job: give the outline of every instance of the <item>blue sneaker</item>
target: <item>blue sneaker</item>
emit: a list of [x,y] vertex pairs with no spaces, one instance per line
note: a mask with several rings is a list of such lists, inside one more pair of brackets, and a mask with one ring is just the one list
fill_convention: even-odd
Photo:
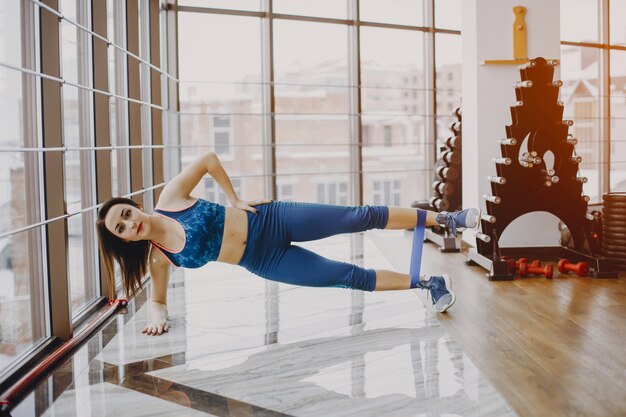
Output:
[[470,208],[461,211],[451,212],[442,211],[437,215],[436,220],[439,224],[449,229],[456,238],[457,232],[469,229],[477,230],[480,225],[481,211],[475,208]]
[[448,275],[442,276],[432,276],[426,281],[419,281],[419,288],[428,289],[435,309],[438,312],[442,313],[449,309],[454,303],[456,299],[455,294],[448,289],[452,287]]

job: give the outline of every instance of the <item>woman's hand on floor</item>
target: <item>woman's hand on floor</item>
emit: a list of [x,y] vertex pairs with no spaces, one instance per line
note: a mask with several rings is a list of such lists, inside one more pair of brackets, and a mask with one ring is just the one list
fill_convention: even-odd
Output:
[[260,200],[251,200],[253,201],[237,200],[233,205],[233,207],[255,213],[258,211],[252,206],[270,203],[272,202],[272,200],[264,199]]
[[155,301],[149,300],[149,321],[147,326],[143,329],[142,333],[146,333],[148,335],[160,335],[164,332],[166,332],[169,330],[169,326],[167,322],[168,314],[167,305]]

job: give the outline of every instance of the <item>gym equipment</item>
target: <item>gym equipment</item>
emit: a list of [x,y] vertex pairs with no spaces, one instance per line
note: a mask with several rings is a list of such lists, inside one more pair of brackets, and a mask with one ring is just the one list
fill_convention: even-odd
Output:
[[602,253],[606,256],[613,258],[613,264],[616,270],[626,270],[626,192],[616,192],[614,193],[607,193],[603,195],[603,212],[601,216],[602,226],[601,243],[602,249]]
[[502,257],[507,263],[508,268],[510,272],[510,273],[514,273],[518,271],[519,269],[520,264],[525,263],[527,263],[528,259],[526,258],[520,258],[516,261],[512,259],[505,259],[505,257]]
[[453,194],[454,190],[454,188],[452,184],[444,182],[437,182],[433,183],[433,189],[439,197],[439,198]]
[[[432,197],[429,202],[428,207],[423,207],[424,209],[428,209],[435,208],[436,211],[449,211],[450,205],[449,200],[444,198],[436,197]],[[411,206],[414,207],[420,207],[415,205],[415,203]]]
[[506,256],[503,256],[500,258],[506,262],[510,273],[515,274],[513,273],[518,272],[521,264],[528,264],[533,267],[541,267],[541,261],[536,259],[529,263],[528,262],[528,258],[520,258],[516,261]]
[[521,263],[519,267],[519,275],[522,277],[526,276],[530,274],[539,275],[543,275],[550,280],[553,276],[553,266],[550,262],[543,267],[539,266],[533,266],[526,263]]
[[[537,57],[520,67],[521,80],[514,84],[517,102],[510,109],[512,123],[506,127],[506,137],[500,140],[500,154],[494,159],[495,174],[487,178],[490,183],[491,195],[485,195],[486,212],[490,217],[481,219],[482,234],[476,236],[476,247],[468,251],[468,264],[476,263],[490,271],[486,276],[491,280],[513,280],[513,275],[499,255],[498,239],[509,224],[522,215],[533,212],[548,212],[559,218],[567,227],[571,236],[570,247],[552,247],[541,249],[575,262],[584,261],[589,263],[593,277],[617,277],[617,273],[612,268],[609,260],[592,251],[591,221],[587,216],[588,197],[582,194],[583,183],[580,179],[578,171],[581,158],[575,154],[574,140],[568,134],[568,128],[574,124],[572,120],[563,120],[563,104],[558,101],[560,82],[553,83],[554,68],[560,62]],[[533,253],[533,248],[506,248],[508,252]],[[506,164],[508,158],[512,163]]]
[[446,143],[446,146],[450,149],[455,150],[458,148],[460,151],[461,145],[461,137],[459,136],[452,136],[447,139],[445,143]]
[[[438,211],[454,211],[461,208],[462,190],[461,186],[462,158],[461,108],[456,108],[454,114],[457,119],[448,126],[452,134],[439,149],[439,157],[434,170],[434,181],[432,185],[434,196],[430,200],[428,208]],[[431,228],[427,228],[425,232],[425,239],[439,245],[442,252],[460,252],[460,238],[451,235],[446,229],[436,226]],[[417,202],[411,206],[423,208]]]
[[458,169],[454,167],[450,167],[440,166],[435,171],[439,178],[443,180],[453,180],[457,179],[460,175]]
[[460,152],[456,151],[447,151],[443,153],[442,152],[441,158],[446,164],[451,165],[457,165],[461,163],[461,156]]
[[585,277],[589,272],[589,265],[585,262],[579,262],[576,264],[571,263],[566,259],[560,259],[557,265],[557,268],[561,274],[566,274],[569,272],[573,272],[577,275],[581,277]]

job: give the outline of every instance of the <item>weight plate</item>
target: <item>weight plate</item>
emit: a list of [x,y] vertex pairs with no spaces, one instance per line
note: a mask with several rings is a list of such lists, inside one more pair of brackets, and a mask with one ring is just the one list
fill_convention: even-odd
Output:
[[611,234],[603,234],[602,237],[603,240],[606,239],[614,241],[622,241],[626,242],[626,237],[625,235]]
[[626,226],[626,217],[616,218],[610,217],[603,220],[603,227],[606,223],[610,226],[619,226],[623,227]]
[[605,257],[621,259],[626,259],[626,251],[622,252],[618,252],[608,251],[603,250],[602,252]]
[[603,250],[606,251],[624,253],[626,256],[626,245],[620,244],[614,244],[607,242],[603,242],[602,245]]
[[610,201],[606,201],[603,203],[603,207],[604,209],[611,208],[626,208],[626,202],[616,201],[608,202]]
[[621,222],[626,222],[626,216],[620,215],[609,214],[605,214],[603,217],[603,220],[605,223],[608,222],[616,221]]
[[626,202],[626,192],[616,192],[614,193],[609,193],[603,194],[603,201],[616,202]]
[[603,216],[609,215],[612,216],[622,217],[626,217],[626,208],[605,208],[603,214]]
[[617,225],[619,226],[606,227],[606,222],[604,226],[603,225],[603,230],[604,230],[611,233],[620,234],[626,235],[626,225]]

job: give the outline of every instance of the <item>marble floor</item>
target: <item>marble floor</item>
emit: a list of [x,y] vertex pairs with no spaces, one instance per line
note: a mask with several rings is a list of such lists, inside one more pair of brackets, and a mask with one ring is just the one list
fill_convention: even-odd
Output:
[[[440,325],[436,315],[426,305],[425,294],[416,290],[370,293],[340,289],[294,287],[261,279],[236,266],[214,263],[197,270],[177,271],[171,279],[168,300],[171,323],[169,332],[161,336],[147,336],[140,332],[147,321],[146,290],[141,294],[16,407],[13,416],[224,416],[516,416],[510,406]],[[391,265],[373,241],[377,233],[404,235],[406,231],[371,231],[364,234],[343,235],[301,245],[324,256],[373,268],[403,270],[397,264]],[[406,272],[411,248],[406,247]]]

